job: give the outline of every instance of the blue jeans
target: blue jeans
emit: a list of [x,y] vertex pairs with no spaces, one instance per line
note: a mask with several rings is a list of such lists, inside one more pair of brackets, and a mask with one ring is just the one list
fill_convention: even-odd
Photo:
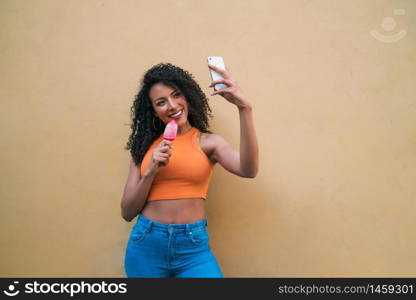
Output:
[[207,231],[207,218],[193,223],[183,224],[164,224],[149,219],[140,214],[136,223],[131,232],[127,246],[124,264],[126,273],[128,277],[150,278],[172,278],[223,277],[221,270],[214,255],[210,249],[208,232]]

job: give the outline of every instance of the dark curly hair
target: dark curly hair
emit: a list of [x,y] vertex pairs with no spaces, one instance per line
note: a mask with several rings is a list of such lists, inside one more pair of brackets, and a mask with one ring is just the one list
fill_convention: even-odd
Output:
[[138,165],[142,160],[146,152],[153,142],[163,133],[164,129],[162,122],[158,119],[159,126],[155,127],[154,110],[149,96],[149,92],[152,86],[157,83],[162,83],[167,86],[178,89],[183,93],[188,104],[188,119],[192,127],[194,127],[205,133],[212,133],[208,130],[209,126],[209,118],[212,118],[211,109],[208,103],[208,99],[190,73],[180,68],[169,63],[161,63],[152,67],[144,74],[139,91],[135,97],[131,110],[131,116],[132,122],[131,127],[132,131],[125,149],[130,151],[135,164]]

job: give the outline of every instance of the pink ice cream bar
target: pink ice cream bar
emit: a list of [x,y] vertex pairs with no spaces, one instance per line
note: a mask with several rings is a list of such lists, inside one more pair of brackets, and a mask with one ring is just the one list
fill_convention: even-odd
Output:
[[166,126],[163,134],[163,138],[166,140],[172,141],[176,138],[178,127],[178,125],[175,119],[171,119]]

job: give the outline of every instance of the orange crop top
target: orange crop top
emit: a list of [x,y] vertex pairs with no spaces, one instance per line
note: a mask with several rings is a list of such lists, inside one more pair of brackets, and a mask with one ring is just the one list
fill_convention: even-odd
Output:
[[[147,201],[167,199],[194,198],[201,198],[206,199],[206,196],[214,165],[198,145],[197,138],[199,131],[197,128],[192,127],[189,131],[182,135],[178,135],[172,143],[171,157],[167,166],[160,167],[154,179],[148,195]],[[146,153],[141,164],[140,170],[142,177],[149,166],[153,151],[160,143],[164,137],[161,136],[153,142]]]

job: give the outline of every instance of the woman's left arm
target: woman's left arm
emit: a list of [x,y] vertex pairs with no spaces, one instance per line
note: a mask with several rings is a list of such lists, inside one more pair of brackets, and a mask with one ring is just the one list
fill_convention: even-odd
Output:
[[224,70],[218,68],[212,65],[207,65],[213,70],[219,73],[223,78],[222,80],[212,82],[209,86],[211,87],[219,83],[227,84],[227,87],[214,92],[211,96],[219,94],[231,103],[237,106],[239,112],[240,124],[240,152],[235,151],[222,137],[216,135],[214,145],[215,149],[214,156],[217,161],[227,170],[235,174],[243,177],[254,178],[258,172],[258,145],[254,127],[253,114],[253,109],[251,104],[246,98],[236,80],[233,79],[228,69]]

